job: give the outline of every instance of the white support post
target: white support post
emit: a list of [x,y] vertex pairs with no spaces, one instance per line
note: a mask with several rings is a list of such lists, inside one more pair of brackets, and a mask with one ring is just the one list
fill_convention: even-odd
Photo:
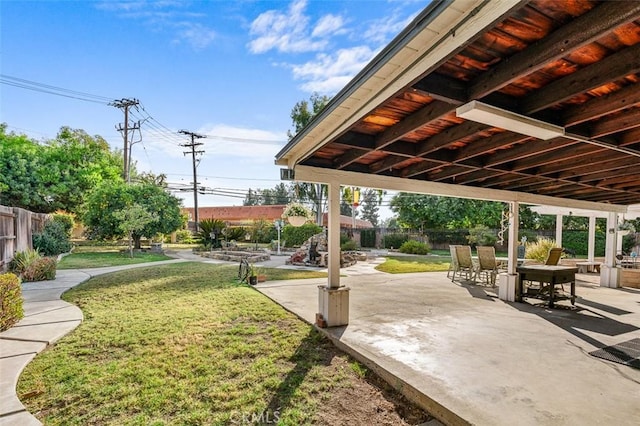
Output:
[[589,219],[588,243],[588,262],[594,262],[595,256],[595,242],[596,220],[596,216],[590,216]]
[[328,233],[327,237],[328,243],[328,287],[335,288],[340,287],[340,185],[336,182],[328,183]]
[[606,245],[605,250],[605,261],[601,268],[601,272],[600,285],[603,287],[610,287],[615,288],[620,287],[620,282],[621,268],[616,267],[615,257],[618,243],[617,227],[618,217],[617,213],[613,212],[609,212],[607,219]]
[[519,202],[510,202],[509,207],[510,211],[509,218],[508,260],[507,272],[499,274],[499,298],[508,301],[516,301],[516,291],[517,275],[516,271],[518,254],[519,211]]
[[562,247],[563,229],[563,215],[561,214],[557,214],[556,217],[556,228],[555,235],[556,243],[557,247]]
[[325,286],[318,286],[319,292],[319,312],[316,319],[316,324],[322,327],[331,327],[347,325],[349,318],[349,288],[340,286],[340,262],[341,258],[340,247],[340,185],[338,181],[333,181],[328,184],[328,228],[327,232],[328,258],[328,284]]

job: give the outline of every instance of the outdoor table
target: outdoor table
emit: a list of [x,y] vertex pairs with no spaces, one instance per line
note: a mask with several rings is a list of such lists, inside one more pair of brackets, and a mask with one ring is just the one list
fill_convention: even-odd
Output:
[[570,283],[571,287],[570,296],[571,304],[575,304],[575,275],[579,269],[575,267],[542,265],[534,265],[524,266],[524,265],[516,268],[517,273],[519,274],[517,283],[516,300],[522,303],[523,293],[523,281],[537,281],[543,283],[549,283],[549,307],[553,308],[556,299],[566,299],[567,297],[556,298],[554,294],[555,286],[559,284]]

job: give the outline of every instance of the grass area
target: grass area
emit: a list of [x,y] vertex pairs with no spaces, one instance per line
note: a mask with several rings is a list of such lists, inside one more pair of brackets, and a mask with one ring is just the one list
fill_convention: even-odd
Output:
[[[244,419],[257,415],[274,420],[276,414],[281,425],[313,424],[314,414],[334,391],[349,385],[351,377],[363,374],[360,366],[339,352],[313,328],[250,287],[236,283],[237,267],[190,262],[129,270],[97,277],[65,293],[64,299],[81,307],[86,319],[74,332],[59,341],[55,347],[40,354],[27,366],[18,383],[18,394],[28,410],[48,425],[123,424],[245,424]],[[326,276],[326,273],[267,269],[266,274],[272,279]],[[334,367],[335,356],[345,358],[341,370]]]
[[59,263],[57,269],[77,269],[101,267],[126,265],[167,260],[172,259],[164,254],[146,252],[134,253],[134,257],[131,258],[128,251],[121,251],[119,249],[99,247],[100,250],[94,250],[97,248],[76,250],[71,254],[64,257]]
[[376,269],[382,272],[397,274],[404,273],[425,272],[448,271],[451,259],[449,257],[441,256],[437,257],[421,256],[387,256],[385,262],[377,266]]

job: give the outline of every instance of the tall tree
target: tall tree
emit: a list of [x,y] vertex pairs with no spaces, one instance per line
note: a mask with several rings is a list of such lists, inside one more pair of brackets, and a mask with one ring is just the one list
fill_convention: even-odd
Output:
[[[507,207],[505,203],[501,202],[423,195],[406,193],[398,193],[392,199],[390,203],[391,210],[398,214],[397,221],[400,226],[418,229],[453,229],[470,228],[481,225],[496,229],[501,227],[503,213]],[[520,228],[536,229],[536,215],[526,206],[520,206]]]
[[[290,114],[294,127],[294,132],[288,131],[287,133],[290,140],[306,126],[310,123],[313,118],[325,107],[330,100],[330,97],[313,93],[308,101],[304,100],[297,102],[294,106]],[[310,202],[314,207],[314,211],[316,215],[316,224],[322,225],[322,218],[324,201],[324,197],[327,192],[326,185],[309,183],[298,183],[298,192],[301,199]]]
[[260,197],[259,190],[255,191],[253,189],[249,188],[247,192],[243,201],[243,205],[246,206],[251,206],[260,205]]
[[362,209],[361,211],[362,219],[367,220],[372,223],[374,227],[378,227],[379,223],[379,206],[381,205],[382,199],[384,192],[369,188],[363,191],[361,195],[361,203]]
[[36,212],[43,212],[47,213],[56,210],[50,205],[51,199],[47,192],[43,181],[40,177],[45,167],[42,162],[43,146],[23,135],[18,135],[12,132],[6,134],[6,124],[1,124],[0,129],[0,204],[10,206],[24,208]]
[[120,179],[122,164],[121,155],[116,151],[112,152],[104,139],[98,136],[91,137],[83,131],[62,127],[56,139],[39,143],[24,136],[6,132],[6,124],[0,127],[0,204],[24,208],[32,211],[47,213],[62,209],[77,214],[85,200],[86,195],[102,181]]
[[121,238],[125,236],[118,213],[137,204],[151,215],[154,219],[146,224],[140,229],[135,229],[132,234],[136,249],[140,247],[140,241],[142,237],[152,237],[158,234],[166,234],[179,229],[182,224],[180,209],[181,200],[155,185],[142,183],[127,185],[122,180],[111,182],[104,182],[95,189],[89,196],[85,208],[83,222],[87,228],[89,237],[97,239],[106,239]]

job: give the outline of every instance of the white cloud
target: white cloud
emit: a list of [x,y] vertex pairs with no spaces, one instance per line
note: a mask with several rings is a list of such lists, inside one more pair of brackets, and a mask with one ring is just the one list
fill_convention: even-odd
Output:
[[414,14],[408,17],[402,17],[396,12],[391,15],[391,16],[372,21],[367,30],[363,34],[363,38],[370,41],[379,44],[387,43],[392,38],[401,32],[414,18],[416,14]]
[[206,48],[208,46],[216,39],[217,35],[215,31],[202,25],[202,24],[191,22],[183,22],[177,25],[181,27],[174,42],[178,43],[183,41],[192,46],[194,49],[199,50]]
[[292,71],[295,79],[305,81],[301,86],[304,91],[324,93],[334,93],[346,85],[372,58],[377,53],[373,51],[367,46],[359,46],[346,49],[341,49],[332,54],[323,53],[316,55],[315,59],[304,64],[291,66]]
[[252,53],[259,54],[274,50],[284,53],[296,53],[318,51],[325,49],[328,45],[328,38],[343,31],[344,21],[342,17],[330,14],[320,17],[314,28],[310,29],[310,17],[304,14],[307,4],[307,0],[294,0],[290,5],[288,11],[284,12],[273,10],[262,13],[251,23],[250,34],[253,38],[248,45],[249,49]]
[[329,14],[321,17],[312,32],[312,37],[321,37],[344,33],[347,31],[343,28],[344,24],[344,20],[341,16],[337,16]]
[[96,4],[98,9],[116,13],[122,18],[138,20],[155,30],[160,29],[175,33],[172,43],[176,44],[184,42],[197,50],[202,50],[211,44],[215,39],[217,34],[214,30],[196,21],[206,17],[206,15],[187,11],[183,9],[188,3],[172,0],[155,1],[138,0],[134,1],[119,1],[113,2],[107,1]]

